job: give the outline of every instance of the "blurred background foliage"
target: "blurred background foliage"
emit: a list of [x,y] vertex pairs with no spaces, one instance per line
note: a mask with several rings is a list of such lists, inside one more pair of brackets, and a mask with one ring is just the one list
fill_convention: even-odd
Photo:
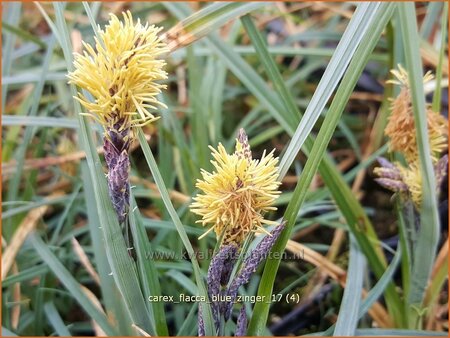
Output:
[[[99,226],[98,212],[84,151],[80,144],[79,127],[70,89],[67,85],[67,65],[58,39],[35,3],[3,2],[2,26],[2,266],[9,268],[2,271],[2,335],[135,335],[119,292],[113,281]],[[211,170],[209,145],[216,147],[220,141],[231,151],[239,127],[246,129],[255,158],[260,157],[264,149],[274,149],[277,156],[283,156],[300,119],[286,111],[283,125],[267,102],[281,92],[260,59],[261,55],[238,16],[250,11],[253,23],[263,38],[297,110],[304,113],[355,10],[355,3],[278,2],[269,4],[250,3],[225,13],[213,12],[223,21],[210,18],[191,27],[195,40],[182,43],[166,35],[176,45],[167,59],[167,90],[159,97],[169,108],[157,110],[159,121],[143,128],[147,142],[156,158],[163,182],[196,252],[205,252],[214,248],[216,238],[212,235],[198,242],[197,237],[204,232],[188,209],[201,168]],[[273,294],[283,294],[282,300],[271,304],[265,334],[298,335],[325,331],[336,322],[341,304],[349,260],[348,224],[321,175],[316,173],[294,224],[286,252],[275,279]],[[372,53],[348,101],[327,149],[332,161],[371,221],[389,263],[395,258],[400,233],[392,194],[374,183],[372,170],[375,159],[387,151],[383,134],[389,112],[389,99],[399,90],[384,82],[390,78],[389,71],[405,61],[399,14],[395,12]],[[161,295],[197,294],[191,262],[181,256],[185,249],[148,167],[142,148],[135,142],[131,155],[133,192],[153,253],[176,254],[177,259],[154,259],[155,275],[160,282]],[[176,27],[180,20],[211,5],[207,3],[94,2],[86,4],[71,2],[66,4],[62,12],[74,51],[82,52],[82,40],[93,44],[92,19],[102,28],[109,18],[108,14],[130,10],[134,17],[187,37],[190,33]],[[415,4],[420,36],[420,55],[425,69],[441,75],[442,80],[424,88],[428,103],[440,89],[440,113],[448,116],[448,74],[446,26],[440,25],[447,9],[441,2]],[[432,273],[433,291],[428,293],[422,328],[431,331],[448,331],[447,245],[448,225],[448,192],[444,188],[438,204],[441,227],[439,251]],[[163,307],[169,335],[196,335],[196,303],[166,303]],[[282,195],[277,201],[278,211],[269,216],[273,221],[282,217],[307,159],[305,153],[298,153],[282,181]],[[362,317],[355,333],[384,334],[389,332],[375,329],[391,326],[383,316],[386,304],[380,298],[369,314]],[[377,279],[370,267],[356,272],[364,279],[364,288],[369,291]],[[255,296],[262,274],[262,267],[241,293]],[[42,10],[57,23],[59,8],[48,2],[40,4]],[[92,122],[96,145],[101,155],[101,128]],[[318,133],[328,109],[328,104],[312,130],[312,136]],[[389,277],[397,286],[402,284],[399,269]],[[198,257],[200,267],[206,272],[210,257]],[[299,302],[286,303],[284,295],[299,295]],[[224,333],[231,334],[235,328],[229,326]],[[247,304],[249,313],[254,304]],[[422,331],[407,331],[411,335]],[[414,325],[402,328],[416,329]]]

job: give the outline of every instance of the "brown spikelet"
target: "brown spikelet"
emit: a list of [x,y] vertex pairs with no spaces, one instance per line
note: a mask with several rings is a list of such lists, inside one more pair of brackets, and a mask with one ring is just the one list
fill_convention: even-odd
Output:
[[[415,126],[408,75],[404,69],[400,66],[398,71],[391,71],[397,78],[397,80],[390,81],[401,86],[400,94],[392,101],[391,108],[392,112],[385,130],[385,134],[390,138],[389,147],[390,152],[397,151],[403,154],[408,162],[416,162],[418,155]],[[431,107],[427,106],[427,123],[431,154],[434,164],[439,158],[440,153],[447,148],[447,139],[448,135],[446,118],[438,113],[432,111]],[[433,78],[430,73],[427,73],[424,78],[424,83]]]
[[409,91],[407,88],[402,88],[400,93],[395,100],[394,99],[391,106],[392,112],[389,118],[388,123],[385,130],[385,134],[390,138],[389,146],[389,150],[402,152],[407,158],[414,156],[417,150],[416,139],[416,135],[414,122],[414,118],[412,114],[412,110]]

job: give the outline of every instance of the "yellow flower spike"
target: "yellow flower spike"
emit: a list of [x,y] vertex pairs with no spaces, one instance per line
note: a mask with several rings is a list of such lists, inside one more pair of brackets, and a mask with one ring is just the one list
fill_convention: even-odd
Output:
[[[408,162],[416,162],[418,154],[416,139],[416,133],[412,108],[411,97],[408,74],[403,67],[399,64],[399,70],[392,70],[391,72],[397,79],[388,81],[389,83],[393,83],[401,86],[401,90],[399,94],[393,101],[391,106],[392,112],[385,130],[385,134],[390,138],[389,147],[390,152],[397,151],[403,153]],[[427,108],[427,118],[429,139],[432,159],[435,164],[441,152],[447,148],[447,140],[448,134],[446,118],[438,113],[432,111],[430,105]],[[429,81],[434,78],[429,71],[424,76],[424,83]]]
[[128,129],[134,126],[142,126],[158,119],[148,110],[164,105],[155,98],[165,86],[156,82],[167,78],[167,74],[163,69],[165,61],[157,58],[168,51],[166,45],[161,41],[158,35],[161,29],[147,24],[142,25],[139,19],[135,25],[131,14],[128,10],[123,16],[124,23],[120,21],[115,15],[111,14],[111,18],[105,29],[99,31],[99,39],[95,38],[95,50],[89,44],[82,42],[85,50],[82,54],[76,54],[74,64],[76,69],[68,75],[70,82],[89,92],[94,98],[93,103],[81,93],[76,99],[89,111],[85,114],[100,122],[106,130],[117,129],[119,123],[121,129]]
[[266,156],[265,152],[260,160],[252,159],[247,136],[242,128],[236,140],[236,146],[234,154],[228,154],[222,144],[219,143],[218,149],[211,148],[214,160],[210,161],[216,169],[211,173],[201,170],[203,180],[198,180],[196,185],[202,192],[195,197],[191,207],[192,212],[202,217],[198,222],[203,225],[212,224],[212,226],[202,237],[211,231],[215,231],[217,238],[223,237],[221,245],[233,243],[240,246],[250,232],[258,230],[266,232],[262,225],[274,223],[263,218],[266,211],[277,210],[272,205],[281,192],[277,190],[280,184],[277,180],[278,175],[277,168],[278,158],[273,157],[273,151]]
[[[76,98],[88,111],[83,114],[91,117],[100,123],[105,130],[103,141],[104,156],[108,171],[107,178],[109,194],[119,222],[123,227],[129,250],[133,248],[132,238],[127,236],[129,232],[127,218],[129,214],[130,200],[130,186],[129,182],[130,162],[128,153],[133,137],[132,128],[145,125],[158,119],[149,111],[159,106],[165,106],[155,98],[165,86],[156,82],[167,78],[167,74],[163,69],[165,61],[157,58],[168,51],[166,44],[161,41],[158,35],[161,29],[147,24],[142,25],[139,19],[134,25],[131,12],[123,13],[123,23],[115,15],[111,14],[111,19],[103,31],[99,29],[98,36],[95,40],[95,49],[87,43],[83,43],[84,49],[83,54],[76,54],[74,62],[75,70],[68,75],[69,82],[92,94],[93,101],[80,92]],[[130,255],[135,258],[134,251],[130,251]]]

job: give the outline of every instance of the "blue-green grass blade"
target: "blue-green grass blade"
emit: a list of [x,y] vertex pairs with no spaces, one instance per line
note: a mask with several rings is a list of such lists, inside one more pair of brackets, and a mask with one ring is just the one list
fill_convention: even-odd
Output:
[[[32,127],[26,127],[21,143],[15,153],[16,165],[14,174],[8,185],[7,198],[8,201],[13,201],[18,199],[19,190],[22,177],[24,162],[25,162],[26,152],[31,141],[36,132],[36,129]],[[44,81],[41,79],[34,88],[30,109],[27,116],[37,116],[39,109],[40,99],[42,95],[44,87]],[[43,76],[48,70],[56,41],[53,37],[49,43],[44,59],[41,72]],[[15,227],[9,223],[13,220],[8,220],[7,225],[4,230],[3,236],[4,235],[8,241]]]
[[355,333],[356,336],[384,336],[382,337],[391,336],[409,337],[420,336],[426,336],[424,337],[433,336],[437,336],[446,337],[449,335],[445,332],[440,332],[424,330],[418,330],[396,329],[383,329],[371,328],[369,329],[357,329]]
[[[301,120],[295,132],[289,145],[280,161],[280,165],[279,169],[280,177],[284,177],[295,158],[319,117],[325,106],[342,77],[351,59],[374,18],[376,12],[380,5],[378,1],[377,2],[362,3],[358,6],[341,39],[334,53]],[[287,107],[291,112],[291,114],[297,110],[293,101],[290,100],[286,102]],[[284,85],[277,89],[283,94],[283,97],[289,97],[289,93],[282,93],[285,89]]]
[[[439,13],[441,12],[443,3],[439,1],[437,2],[432,2],[428,3],[425,17],[422,22],[422,24],[420,28],[420,34],[423,39],[428,40],[438,19]],[[443,12],[445,13],[445,8]]]
[[433,97],[432,106],[433,111],[440,113],[441,107],[442,85],[441,83],[443,70],[443,65],[446,48],[445,49],[448,29],[447,25],[448,15],[448,2],[444,2],[444,8],[442,13],[441,26],[441,37],[438,63],[436,71],[436,86]]
[[408,301],[411,306],[413,324],[418,315],[423,299],[424,292],[429,280],[438,245],[440,226],[437,202],[436,185],[429,141],[426,106],[423,85],[423,68],[419,46],[419,40],[414,3],[399,3],[400,23],[404,46],[406,67],[408,73],[416,131],[417,146],[419,155],[419,162],[422,179],[422,204],[420,208],[420,225],[413,256],[410,292],[408,296]]
[[[396,271],[401,259],[402,255],[401,249],[398,249],[395,254],[390,264],[383,275],[372,288],[367,294],[363,301],[359,307],[358,314],[358,319],[360,319],[367,313],[370,308],[382,295],[384,291],[391,281]],[[334,331],[335,325],[333,325],[322,334],[326,336],[332,335]],[[355,335],[356,331],[352,334]]]
[[394,275],[400,262],[402,255],[402,251],[398,248],[390,264],[382,276],[377,282],[373,288],[369,291],[366,297],[359,308],[358,314],[358,318],[361,318],[370,308],[376,301],[380,297],[381,297],[384,291],[391,281]]
[[88,314],[91,318],[97,322],[97,323],[107,335],[116,335],[117,333],[115,329],[110,324],[107,319],[89,299],[80,287],[82,287],[74,278],[71,274],[50,250],[40,237],[35,232],[30,235],[31,242],[36,251],[47,264],[49,267],[71,294],[73,297]]
[[3,337],[15,337],[18,335],[14,333],[6,328],[2,326],[1,331],[2,338]]
[[366,262],[363,254],[358,247],[352,235],[350,238],[350,251],[349,264],[347,272],[346,284],[343,295],[333,336],[350,336],[354,335],[359,320],[358,312],[361,300],[361,296],[363,287],[363,280]]
[[78,129],[78,124],[76,120],[72,118],[60,118],[44,116],[26,116],[6,115],[2,115],[2,126],[31,126],[50,127],[74,129]]
[[194,333],[191,332],[193,331],[192,327],[194,326],[193,323],[195,323],[196,319],[195,317],[198,306],[197,303],[194,303],[184,321],[177,334],[177,336],[190,336]]
[[[133,196],[132,197],[131,210],[129,218],[131,229],[133,234],[134,250],[136,250],[138,261],[138,267],[145,300],[149,295],[156,296],[161,295],[161,287],[159,281],[159,275],[154,263],[152,256],[153,250],[149,241],[148,236],[142,223],[142,219]],[[165,316],[164,303],[160,302],[148,302],[149,311],[151,315],[151,319],[155,327],[155,331],[158,336],[167,336],[169,335]]]
[[[11,32],[5,32],[3,37],[4,41],[2,45],[2,77],[9,75],[11,70],[12,64],[12,56],[16,39],[16,35]],[[2,22],[3,21],[13,27],[18,25],[19,19],[20,19],[21,7],[22,6],[21,2],[11,2],[4,5],[6,10],[3,14],[7,17],[2,18]],[[8,90],[8,86],[3,84],[2,87],[2,100],[1,109],[4,113],[6,102],[6,97]]]
[[67,327],[64,323],[62,319],[53,302],[48,302],[44,304],[44,311],[47,317],[47,318],[59,336],[71,336],[71,334]]
[[107,313],[109,313],[116,319],[118,332],[123,335],[131,335],[135,334],[131,327],[132,322],[122,297],[113,278],[110,277],[111,269],[108,260],[105,246],[101,245],[95,245],[95,243],[102,243],[103,239],[102,231],[100,227],[100,222],[97,210],[94,190],[88,167],[86,161],[81,161],[81,169],[82,179],[84,183],[84,191],[89,231],[91,238],[96,269],[98,273],[100,281],[100,286],[103,302]]
[[176,4],[167,2],[163,5],[175,12],[182,20],[165,34],[167,40],[171,51],[184,47],[201,38],[229,21],[267,4],[264,2],[217,2],[207,6],[187,17],[184,17],[190,13],[189,8],[183,7],[183,4]]

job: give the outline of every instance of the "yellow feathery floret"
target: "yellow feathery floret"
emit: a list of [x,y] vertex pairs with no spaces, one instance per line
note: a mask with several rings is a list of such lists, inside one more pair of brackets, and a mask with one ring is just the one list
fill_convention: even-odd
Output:
[[167,78],[166,72],[162,70],[165,61],[157,58],[168,51],[165,44],[161,41],[158,35],[161,29],[147,24],[142,25],[139,20],[134,25],[131,12],[123,13],[124,22],[120,21],[115,15],[111,14],[111,18],[104,31],[99,29],[99,39],[95,39],[95,50],[88,44],[83,42],[85,50],[83,55],[76,54],[74,63],[75,69],[69,76],[70,82],[75,84],[89,92],[94,98],[93,102],[79,92],[78,100],[89,111],[88,115],[94,118],[106,128],[117,129],[118,122],[121,129],[135,126],[144,125],[157,119],[148,109],[154,109],[156,105],[165,106],[155,98],[164,86],[155,82]]
[[397,167],[401,173],[402,180],[406,185],[408,187],[408,191],[410,195],[411,199],[417,208],[420,208],[422,200],[422,178],[419,166],[417,162],[409,163],[408,169],[398,164]]
[[218,239],[222,236],[222,245],[233,243],[240,245],[251,231],[259,229],[265,231],[262,227],[265,224],[274,224],[274,222],[264,219],[264,212],[277,209],[271,205],[281,192],[277,190],[280,184],[277,180],[277,167],[278,159],[273,157],[273,151],[267,155],[263,153],[261,160],[252,159],[248,143],[237,139],[235,154],[228,154],[221,143],[217,150],[210,147],[214,161],[211,161],[216,170],[211,173],[202,170],[203,181],[199,179],[196,186],[203,192],[194,198],[194,202],[191,206],[191,210],[196,214],[203,217],[198,221],[204,225],[209,224],[214,226],[208,231],[215,230]]
[[[385,130],[385,134],[390,138],[389,147],[390,151],[397,151],[403,153],[408,162],[412,162],[416,161],[418,155],[414,117],[412,110],[411,96],[408,75],[405,69],[399,65],[399,70],[393,70],[391,71],[397,79],[388,81],[402,86],[399,95],[392,101],[392,112]],[[433,162],[437,161],[441,152],[447,148],[447,121],[444,117],[437,113],[432,111],[428,105],[427,110],[427,121],[430,146]],[[430,81],[433,77],[429,72],[424,75],[424,82]]]

